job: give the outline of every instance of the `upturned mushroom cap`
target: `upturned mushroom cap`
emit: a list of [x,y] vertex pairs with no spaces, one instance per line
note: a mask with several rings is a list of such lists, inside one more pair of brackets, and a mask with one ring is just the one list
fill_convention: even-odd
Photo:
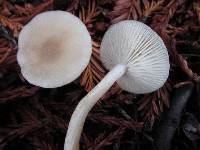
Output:
[[50,11],[39,14],[35,17],[24,27],[20,33],[18,41],[18,47],[17,60],[21,68],[21,71],[25,79],[31,83],[38,86],[48,88],[53,88],[57,87],[62,86],[76,79],[82,72],[85,68],[89,62],[92,50],[91,38],[84,24],[75,16],[67,12],[61,11]]
[[101,44],[100,52],[102,61],[105,67],[110,70],[117,64],[125,64],[127,67],[127,71],[117,82],[121,88],[127,91],[132,92],[137,94],[148,93],[156,90],[160,88],[164,84],[168,77],[170,65],[169,64],[169,58],[167,50],[161,38],[151,28],[144,24],[140,22],[131,20],[133,21],[123,21],[112,26],[109,29],[105,34]]

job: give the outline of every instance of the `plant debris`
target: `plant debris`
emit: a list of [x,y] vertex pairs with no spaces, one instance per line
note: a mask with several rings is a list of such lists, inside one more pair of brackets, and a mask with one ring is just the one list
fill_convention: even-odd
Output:
[[181,118],[182,112],[191,95],[194,88],[194,85],[192,84],[185,84],[179,87],[180,88],[175,89],[174,97],[173,97],[171,106],[165,116],[163,116],[156,132],[155,140],[153,144],[153,150],[170,150],[171,144],[172,139],[174,134],[176,130],[179,125]]
[[[82,97],[101,81],[107,72],[101,63],[99,53],[101,40],[106,30],[113,24],[123,20],[132,19],[140,21],[148,25],[160,35],[164,42],[168,50],[170,57],[170,75],[168,80],[163,87],[152,93],[141,95],[135,95],[121,90],[117,83],[112,87],[95,106],[88,116],[84,128],[81,138],[80,145],[81,149],[88,150],[103,150],[101,149],[126,150],[132,149],[141,150],[150,149],[155,141],[160,141],[156,136],[157,128],[162,128],[162,133],[169,132],[165,122],[163,126],[159,126],[159,122],[166,116],[172,116],[177,117],[179,122],[173,130],[173,136],[170,140],[172,150],[199,150],[200,146],[199,131],[199,125],[200,91],[199,85],[200,77],[200,51],[200,4],[199,0],[94,0],[69,0],[65,1],[59,0],[55,1],[51,0],[4,0],[0,2],[0,150],[7,150],[17,149],[24,150],[62,150],[67,129],[70,117],[76,106]],[[89,64],[78,80],[68,85],[54,89],[44,89],[31,85],[25,81],[21,74],[16,60],[17,46],[17,39],[20,31],[26,23],[30,21],[37,14],[49,10],[61,10],[68,11],[79,17],[85,24],[91,35],[93,43],[92,48],[92,56]],[[178,111],[183,108],[175,109],[175,102],[178,98],[173,98],[174,85],[186,88],[189,83],[195,84],[195,93],[187,103],[183,111]],[[179,91],[179,95],[183,95],[188,92],[183,91]],[[174,113],[170,113],[170,109],[174,109]],[[179,112],[180,115],[175,116]]]

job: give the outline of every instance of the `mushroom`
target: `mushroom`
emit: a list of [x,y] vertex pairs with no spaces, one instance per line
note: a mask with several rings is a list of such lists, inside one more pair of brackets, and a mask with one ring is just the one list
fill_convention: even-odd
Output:
[[75,150],[79,149],[79,141],[85,120],[89,112],[96,103],[103,95],[113,84],[116,81],[122,89],[129,92],[137,94],[149,93],[154,91],[160,88],[164,84],[168,77],[170,65],[169,64],[169,58],[167,50],[162,40],[157,33],[153,31],[150,27],[142,23],[137,21],[128,21],[120,22],[111,26],[104,36],[101,44],[100,51],[101,60],[104,66],[110,71],[97,86],[93,89],[81,100],[73,113],[69,124],[64,147],[65,150]]
[[91,38],[86,26],[82,23],[80,19],[73,15],[67,12],[61,11],[49,11],[37,15],[26,25],[23,28],[19,35],[18,43],[18,47],[17,60],[21,68],[22,74],[27,81],[37,86],[48,88],[54,88],[59,87],[71,82],[77,78],[83,71],[86,67],[89,62],[91,56],[92,48]]

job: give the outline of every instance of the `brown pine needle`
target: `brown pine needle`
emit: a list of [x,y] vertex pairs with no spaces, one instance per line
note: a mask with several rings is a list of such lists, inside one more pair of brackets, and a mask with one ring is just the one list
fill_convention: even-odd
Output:
[[8,27],[11,31],[12,29],[14,37],[17,37],[19,33],[20,29],[21,31],[22,26],[23,25],[19,23],[11,20],[8,18],[1,15],[0,16],[0,24],[1,22],[3,26]]

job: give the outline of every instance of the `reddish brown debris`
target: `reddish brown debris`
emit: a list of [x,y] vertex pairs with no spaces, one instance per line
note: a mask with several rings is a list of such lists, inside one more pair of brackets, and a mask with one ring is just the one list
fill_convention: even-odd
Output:
[[[153,93],[142,95],[134,95],[121,90],[116,83],[103,97],[90,113],[86,121],[80,143],[82,149],[96,150],[111,149],[117,150],[122,149],[130,150],[134,149],[139,150],[144,150],[149,149],[153,140],[151,136],[154,134],[154,122],[158,122],[163,113],[171,106],[171,95],[175,84],[182,82],[180,85],[184,86],[183,83],[196,82],[197,85],[200,80],[200,56],[199,52],[200,46],[200,4],[198,0],[103,0],[70,0],[66,1],[40,0],[4,0],[0,2],[0,150],[24,149],[29,150],[59,150],[63,149],[64,140],[69,120],[74,109],[82,97],[96,85],[100,82],[107,72],[101,63],[99,54],[100,44],[105,31],[114,23],[127,19],[133,19],[141,21],[149,25],[160,35],[169,51],[171,64],[170,75],[168,80],[163,87]],[[73,83],[57,89],[44,89],[31,85],[25,81],[20,72],[19,66],[16,61],[17,43],[17,38],[22,27],[38,13],[59,8],[63,10],[69,11],[80,18],[86,25],[92,37],[93,45],[91,61],[78,80]],[[173,147],[174,149],[191,150],[199,150],[199,141],[190,142],[183,137],[180,132],[176,135]],[[198,109],[196,96],[186,110],[196,114]]]

